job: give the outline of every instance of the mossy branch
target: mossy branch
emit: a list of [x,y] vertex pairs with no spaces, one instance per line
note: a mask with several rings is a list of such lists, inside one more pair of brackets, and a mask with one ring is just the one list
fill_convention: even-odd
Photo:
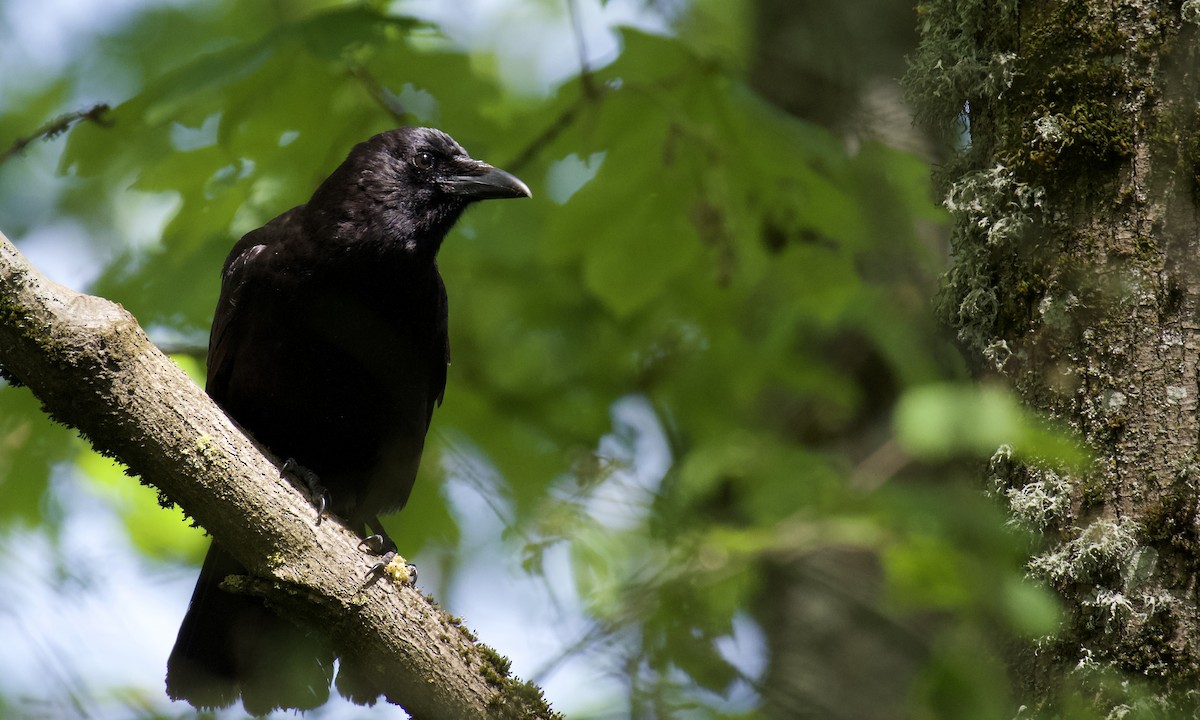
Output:
[[555,718],[536,687],[512,679],[496,653],[415,589],[385,580],[366,582],[375,559],[359,549],[359,539],[334,517],[317,525],[315,512],[304,495],[280,473],[281,464],[248,438],[190,378],[150,342],[129,312],[113,302],[69,290],[43,277],[0,233],[0,363],[7,378],[30,388],[53,418],[80,431],[102,454],[118,459],[170,501],[179,504],[256,576],[253,585],[269,604],[330,637],[342,660],[381,690],[384,697],[419,718]]

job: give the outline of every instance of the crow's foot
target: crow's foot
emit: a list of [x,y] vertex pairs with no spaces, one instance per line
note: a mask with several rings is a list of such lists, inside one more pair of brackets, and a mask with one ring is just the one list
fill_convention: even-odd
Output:
[[301,465],[293,458],[288,458],[282,466],[282,472],[302,481],[307,489],[310,501],[317,510],[316,525],[320,524],[325,516],[328,503],[327,492],[314,472]]

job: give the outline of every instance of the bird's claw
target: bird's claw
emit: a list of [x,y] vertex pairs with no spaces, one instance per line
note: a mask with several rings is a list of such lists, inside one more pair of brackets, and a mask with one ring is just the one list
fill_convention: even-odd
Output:
[[294,459],[289,457],[284,463],[281,469],[284,473],[299,479],[304,483],[308,491],[310,500],[317,510],[316,524],[320,525],[326,514],[327,506],[327,493],[316,474]]
[[361,539],[359,548],[374,555],[378,555],[382,556],[388,553],[395,554],[396,548],[390,539],[381,534],[374,534]]

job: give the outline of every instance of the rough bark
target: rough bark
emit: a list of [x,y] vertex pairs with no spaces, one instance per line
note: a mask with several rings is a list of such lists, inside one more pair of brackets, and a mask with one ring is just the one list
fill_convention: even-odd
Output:
[[353,664],[381,689],[386,699],[405,708],[414,718],[555,717],[536,687],[508,677],[508,661],[477,641],[470,631],[413,588],[384,579],[368,582],[375,559],[359,549],[359,538],[333,517],[317,524],[314,509],[303,494],[281,475],[279,462],[248,438],[188,377],[150,342],[131,315],[118,305],[101,298],[79,294],[45,279],[0,233],[0,362],[7,377],[31,388],[54,419],[78,429],[98,451],[126,463],[130,471],[158,489],[164,501],[178,504],[255,574],[246,587],[315,631],[329,635],[343,662]]
[[[1197,395],[1200,390],[1200,228],[1196,184],[1200,161],[1200,26],[1200,3],[1149,0],[937,1],[922,4],[923,43],[907,82],[927,121],[947,129],[956,115],[969,120],[969,144],[946,174],[947,204],[955,216],[954,261],[940,306],[979,374],[1004,376],[1027,403],[1073,425],[1096,457],[1089,471],[1074,477],[996,457],[993,480],[1019,520],[1045,532],[1046,550],[1030,561],[1031,574],[1061,593],[1068,615],[1061,633],[1029,650],[1021,673],[1028,689],[1022,704],[1050,706],[1065,687],[1081,688],[1103,711],[1129,709],[1146,681],[1151,702],[1192,712],[1200,673],[1200,422]],[[1113,678],[1136,678],[1137,683],[1108,682]]]

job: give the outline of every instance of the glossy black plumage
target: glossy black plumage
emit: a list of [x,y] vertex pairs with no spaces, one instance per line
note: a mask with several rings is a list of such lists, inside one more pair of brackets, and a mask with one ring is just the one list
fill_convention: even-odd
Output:
[[[361,532],[381,514],[403,508],[412,489],[432,411],[443,395],[449,358],[446,293],[435,260],[446,233],[470,203],[479,199],[529,196],[529,189],[513,176],[470,158],[450,136],[430,128],[403,128],[378,135],[357,146],[308,201],[244,236],[233,248],[224,266],[221,292],[210,336],[207,391],[231,416],[280,458],[292,458],[316,474],[328,492],[329,508]],[[204,707],[225,706],[241,696],[248,711],[259,714],[277,707],[309,708],[326,701],[334,659],[322,640],[270,612],[257,598],[227,593],[217,587],[227,575],[247,572],[214,541],[168,662],[167,689],[171,696]]]

